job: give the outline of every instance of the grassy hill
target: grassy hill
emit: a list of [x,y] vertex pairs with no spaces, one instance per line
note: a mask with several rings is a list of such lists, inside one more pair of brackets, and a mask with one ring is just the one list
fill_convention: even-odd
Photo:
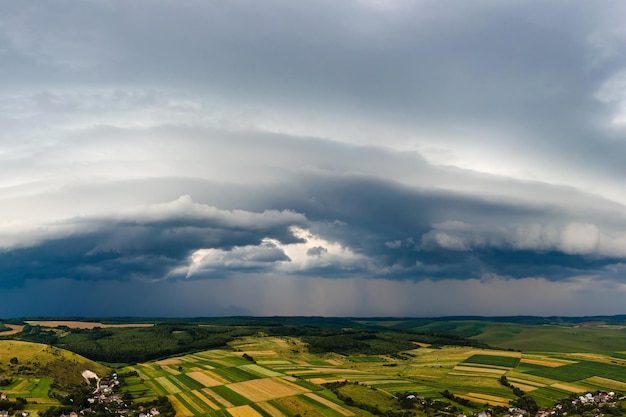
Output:
[[105,366],[68,351],[42,344],[10,340],[0,340],[0,375],[6,378],[17,379],[51,378],[59,387],[82,383],[83,379],[81,373],[88,368],[100,375],[106,374],[109,370]]

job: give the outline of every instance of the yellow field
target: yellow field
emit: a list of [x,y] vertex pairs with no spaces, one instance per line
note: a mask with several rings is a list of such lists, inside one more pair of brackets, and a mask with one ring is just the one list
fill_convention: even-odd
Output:
[[346,409],[332,402],[313,393],[307,393],[306,396],[321,404],[322,404],[338,412],[344,416],[351,416],[355,414],[351,411]]
[[457,395],[458,397],[470,400],[471,401],[499,406],[509,406],[509,399],[502,397],[495,396],[477,393],[469,393],[465,395]]
[[258,379],[241,382],[228,385],[229,388],[254,402],[266,401],[278,398],[296,395],[310,391],[305,389],[281,380],[277,378],[265,378],[263,379]]
[[508,376],[507,378],[511,383],[515,383],[516,385],[521,384],[537,387],[543,387],[547,385],[539,382],[538,382],[525,379],[512,377]]
[[461,366],[456,366],[455,365],[454,370],[475,372],[486,373],[498,374],[500,375],[505,373],[506,371],[505,370],[488,368],[479,367]]
[[11,329],[11,330],[4,331],[0,331],[0,335],[3,336],[7,336],[19,333],[23,330],[24,326],[20,325],[5,324],[5,326]]
[[216,393],[212,391],[208,388],[205,388],[201,390],[212,399],[219,403],[224,407],[229,408],[234,407],[234,405]]
[[285,417],[283,413],[271,404],[266,402],[261,402],[256,404],[273,417]]
[[568,391],[574,393],[578,393],[586,391],[588,391],[584,388],[583,388],[572,385],[560,383],[556,383],[551,385],[552,387],[566,391]]
[[162,369],[173,375],[180,375],[181,373],[181,372],[175,369],[168,366],[164,366],[160,369]]
[[263,417],[263,416],[251,407],[248,405],[242,405],[244,406],[240,406],[227,409],[228,412],[234,417]]
[[222,385],[223,383],[219,381],[208,375],[207,375],[206,371],[195,371],[187,373],[188,376],[194,379],[202,384],[207,387],[217,386],[218,385]]
[[584,382],[588,382],[593,384],[607,387],[614,390],[626,391],[626,383],[602,377],[594,376],[583,380]]
[[220,407],[216,404],[210,400],[204,395],[200,392],[196,390],[192,390],[191,393],[193,394],[199,399],[206,404],[211,408],[217,411]]
[[162,360],[155,362],[158,364],[163,366],[166,365],[176,365],[181,363],[183,361],[179,358],[170,358]]
[[539,387],[532,385],[528,385],[517,382],[513,382],[509,381],[513,387],[516,387],[522,390],[522,391],[529,392],[538,389]]
[[175,385],[166,377],[158,377],[154,379],[168,392],[168,393],[173,394],[179,393],[181,390]]
[[188,409],[173,395],[168,395],[168,398],[174,407],[176,411],[176,416],[178,417],[187,416],[191,416],[194,414]]
[[247,354],[254,357],[257,356],[275,356],[278,354],[277,353],[271,350],[249,350],[247,351],[243,351]]
[[508,351],[494,350],[490,350],[480,349],[478,350],[474,350],[470,351],[471,355],[480,354],[494,356],[498,356],[515,357],[519,358],[523,357],[521,352]]
[[280,405],[286,408],[290,411],[292,415],[295,414],[305,415],[308,417],[325,417],[325,414],[324,414],[318,410],[311,404],[306,403],[297,397],[286,397],[275,400],[280,403]]
[[526,363],[536,365],[544,366],[553,368],[563,366],[574,362],[566,361],[549,360],[541,359],[536,359],[522,358],[520,362],[522,363]]

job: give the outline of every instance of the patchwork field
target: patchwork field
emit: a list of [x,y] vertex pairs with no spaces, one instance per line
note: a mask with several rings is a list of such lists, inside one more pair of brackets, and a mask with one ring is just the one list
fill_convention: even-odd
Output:
[[[291,360],[286,356],[272,367],[266,363],[291,351],[284,348],[294,343],[281,339],[272,339],[273,350],[255,346],[254,350],[236,352],[224,350],[212,350],[159,361],[135,365],[120,371],[135,370],[139,375],[126,379],[126,390],[138,400],[148,400],[160,395],[166,395],[175,407],[179,416],[197,415],[245,417],[290,417],[298,413],[334,417],[355,415],[355,411],[346,406],[329,391],[302,378],[294,377],[280,369],[285,366],[300,368],[319,373],[325,366],[337,372],[336,364],[304,353]],[[256,363],[243,358],[243,352],[254,357]],[[315,395],[314,391],[325,391],[324,397]],[[267,340],[258,339],[261,344],[267,344]],[[307,363],[307,358],[314,359]]]
[[[498,380],[505,375],[512,387],[520,388],[543,406],[549,406],[571,394],[599,390],[626,390],[626,367],[617,363],[613,356],[600,354],[582,356],[578,353],[526,353],[465,347],[441,347],[417,346],[401,359],[382,355],[344,356],[334,354],[312,355],[297,338],[279,337],[246,337],[231,343],[232,350],[212,350],[170,359],[132,366],[140,375],[128,388],[132,392],[143,393],[144,397],[168,395],[180,415],[291,417],[297,414],[329,416],[371,415],[362,409],[348,406],[320,384],[347,380],[359,385],[347,385],[339,391],[358,401],[368,401],[380,407],[389,407],[398,393],[409,392],[435,400],[447,401],[441,393],[446,390],[477,405],[507,406],[518,397]],[[244,354],[254,361],[244,359]]]

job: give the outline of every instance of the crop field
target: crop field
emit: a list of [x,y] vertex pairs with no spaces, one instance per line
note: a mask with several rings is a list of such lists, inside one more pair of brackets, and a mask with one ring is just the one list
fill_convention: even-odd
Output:
[[[469,400],[474,404],[507,406],[518,398],[512,388],[520,388],[541,406],[547,407],[571,395],[600,390],[626,393],[626,335],[625,329],[584,327],[482,324],[462,327],[467,332],[480,331],[497,342],[502,349],[489,349],[473,346],[450,346],[422,343],[408,344],[409,350],[385,355],[352,351],[344,353],[312,353],[300,338],[285,336],[238,336],[225,347],[130,365],[118,369],[118,373],[138,372],[125,377],[124,389],[137,401],[149,401],[166,395],[175,407],[178,416],[271,417],[293,417],[297,414],[325,417],[371,416],[370,412],[357,408],[358,404],[387,409],[397,404],[396,397],[409,392],[432,400],[449,401],[450,395]],[[50,406],[59,404],[48,394],[59,389],[59,377],[73,383],[69,376],[86,367],[102,374],[108,371],[103,366],[72,353],[47,345],[0,339],[0,376],[12,378],[12,382],[0,390],[10,398],[23,397],[29,401],[27,409],[33,417]],[[87,328],[111,326],[94,322],[47,322],[51,325],[79,325]],[[541,347],[545,350],[511,350],[513,346]],[[477,410],[460,402],[456,404],[467,414]],[[600,341],[593,350],[585,350],[593,337]],[[189,337],[183,330],[175,330],[176,337]],[[431,325],[437,328],[450,324],[436,323]],[[501,377],[506,377],[509,385],[501,383]],[[341,382],[332,386],[322,386],[332,382]],[[344,403],[338,397],[352,399]],[[91,332],[79,331],[84,337]],[[155,329],[136,329],[141,332]],[[17,363],[8,362],[17,357]]]
[[[177,411],[177,415],[193,415],[242,417],[291,417],[303,409],[309,415],[336,417],[355,415],[355,411],[344,405],[328,390],[323,397],[315,394],[325,389],[305,379],[292,376],[280,369],[287,366],[294,370],[304,370],[314,375],[334,375],[338,373],[355,373],[350,369],[338,368],[336,362],[331,363],[307,353],[283,357],[292,349],[285,349],[285,340],[275,339],[272,350],[256,346],[254,350],[235,352],[223,350],[211,350],[169,359],[135,365],[125,369],[137,371],[138,375],[127,378],[125,390],[141,400],[149,400],[163,394],[169,398]],[[256,364],[242,357],[244,353],[255,357]],[[272,366],[266,364],[275,360]],[[332,371],[326,371],[322,364]]]
[[23,325],[4,324],[4,327],[9,328],[6,330],[0,331],[0,336],[8,336],[16,334],[22,331],[24,327]]
[[370,416],[366,411],[345,404],[321,383],[349,381],[359,383],[345,385],[339,392],[356,400],[387,408],[394,396],[404,392],[413,392],[430,399],[446,401],[441,393],[445,390],[474,403],[507,406],[516,398],[511,389],[500,384],[499,378],[506,375],[511,386],[520,388],[544,407],[573,394],[594,390],[626,390],[626,367],[612,353],[583,355],[578,352],[525,353],[464,347],[440,347],[416,346],[401,359],[382,355],[345,356],[334,354],[316,355],[309,353],[299,339],[286,337],[244,337],[230,344],[231,350],[211,350],[159,361],[133,365],[140,376],[128,381],[127,391],[146,400],[159,395],[168,395],[179,415],[287,417],[297,415],[336,417],[356,415]]
[[516,367],[519,363],[521,354],[518,356],[505,356],[495,355],[475,354],[470,357],[463,362],[467,363],[485,365],[489,365],[501,367],[512,368]]

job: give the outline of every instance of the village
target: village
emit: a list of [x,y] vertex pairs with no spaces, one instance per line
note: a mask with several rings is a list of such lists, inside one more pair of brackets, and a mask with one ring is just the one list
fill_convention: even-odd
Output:
[[[624,396],[619,396],[614,392],[598,392],[594,394],[588,393],[577,397],[568,402],[559,403],[549,408],[540,408],[534,415],[534,417],[557,417],[587,413],[595,417],[600,417],[606,415],[608,410],[616,408],[616,401],[626,399]],[[506,413],[497,415],[501,417],[533,417],[528,411],[518,407],[510,407]],[[455,417],[495,417],[495,415],[488,411],[483,411],[476,414],[459,414]],[[612,415],[619,415],[615,413],[609,413]]]
[[[154,417],[162,414],[169,417],[174,415],[173,409],[167,398],[160,398],[152,402],[144,404],[134,403],[131,395],[127,393],[121,395],[120,391],[124,381],[115,373],[99,379],[96,374],[90,371],[82,374],[89,386],[75,392],[56,394],[56,398],[61,402],[61,406],[54,406],[38,413],[40,417],[73,417],[96,416],[143,417]],[[5,393],[0,393],[0,400],[6,407],[0,406],[0,417],[28,417],[30,413],[22,410],[27,401],[21,398],[9,399]]]

